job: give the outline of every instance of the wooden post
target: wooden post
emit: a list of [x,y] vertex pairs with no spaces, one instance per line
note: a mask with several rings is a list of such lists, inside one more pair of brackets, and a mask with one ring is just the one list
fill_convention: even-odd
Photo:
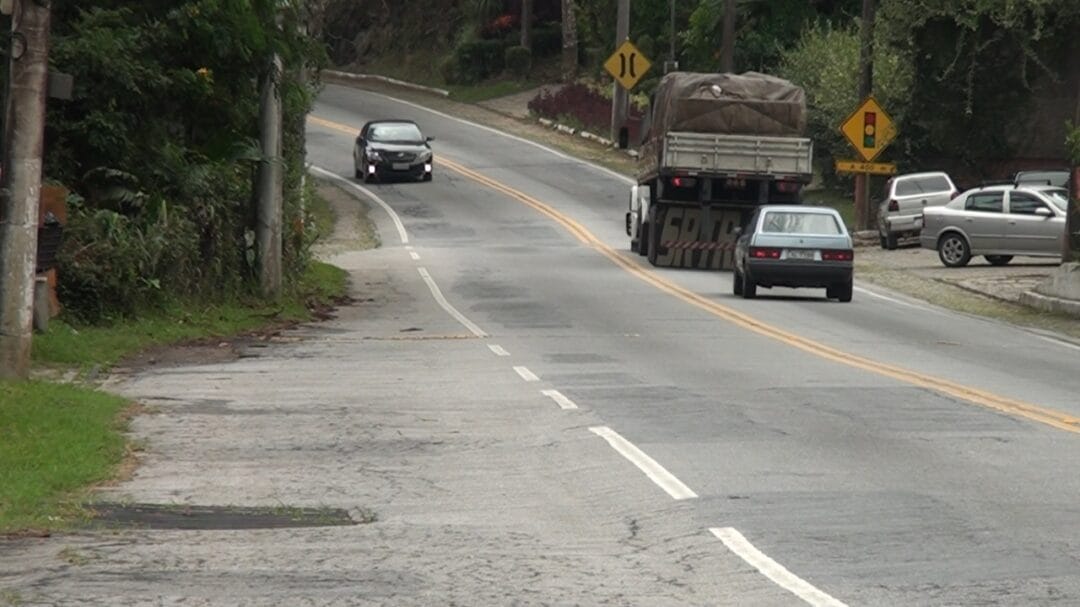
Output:
[[[860,48],[860,75],[858,93],[860,102],[873,92],[873,36],[875,8],[874,0],[863,0],[862,13],[860,28],[861,43]],[[854,208],[855,206],[855,230],[868,230],[875,227],[875,211],[870,203],[870,192],[871,180],[869,174],[859,173],[855,177]]]
[[[621,148],[625,138],[620,135],[627,122],[629,101],[629,93],[616,81],[613,85],[611,129],[611,140],[618,142]],[[617,48],[629,38],[630,0],[618,0],[617,11],[615,48]]]

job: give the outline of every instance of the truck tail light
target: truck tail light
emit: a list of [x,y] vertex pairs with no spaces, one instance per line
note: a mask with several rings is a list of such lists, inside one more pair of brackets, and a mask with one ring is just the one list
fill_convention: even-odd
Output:
[[899,211],[899,206],[897,201],[891,198],[888,202],[888,211],[895,212]]
[[692,187],[696,185],[696,178],[695,178],[677,176],[672,179],[672,184],[676,187]]
[[821,256],[823,261],[853,261],[854,255],[853,250],[821,250]]
[[800,185],[798,182],[785,181],[777,181],[777,191],[785,193],[798,192]]
[[778,248],[760,247],[751,247],[749,250],[750,257],[760,259],[779,259],[781,255],[782,250]]

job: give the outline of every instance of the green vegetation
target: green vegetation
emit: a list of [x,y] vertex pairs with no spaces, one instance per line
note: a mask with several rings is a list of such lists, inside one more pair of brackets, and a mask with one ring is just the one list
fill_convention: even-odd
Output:
[[[301,4],[268,0],[245,3],[192,0],[166,4],[121,0],[92,6],[71,2],[58,3],[54,10],[51,61],[56,69],[75,75],[74,99],[49,105],[45,176],[71,190],[64,244],[60,252],[60,297],[70,320],[85,323],[110,322],[186,298],[217,302],[234,301],[251,293],[254,280],[254,185],[262,156],[257,143],[260,82],[269,76],[269,59],[276,51],[287,66],[280,83],[284,109],[284,256],[287,282],[297,281],[307,266],[313,234],[303,212],[304,119],[317,89],[302,76],[303,68],[319,67],[324,56],[313,40],[297,34]],[[285,18],[282,29],[274,25],[277,16]]]
[[52,321],[47,333],[35,337],[33,348],[34,361],[40,364],[70,366],[86,369],[96,366],[105,369],[126,357],[152,346],[166,345],[184,341],[228,337],[264,327],[311,319],[311,307],[327,305],[347,293],[347,276],[343,269],[313,261],[304,275],[296,282],[292,292],[277,302],[267,302],[251,296],[210,304],[201,303],[196,300],[174,301],[161,306],[143,310],[138,314],[115,323],[91,325]]
[[61,529],[81,514],[79,504],[86,486],[108,480],[125,455],[125,444],[122,433],[127,427],[123,412],[130,405],[123,399],[80,387],[36,382],[0,383],[0,534],[29,529]]

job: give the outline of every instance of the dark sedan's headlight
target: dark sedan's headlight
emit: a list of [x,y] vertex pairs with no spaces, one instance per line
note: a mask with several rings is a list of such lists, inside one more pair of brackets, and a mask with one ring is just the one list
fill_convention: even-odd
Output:
[[369,161],[374,162],[382,162],[383,158],[378,150],[368,150],[367,154]]

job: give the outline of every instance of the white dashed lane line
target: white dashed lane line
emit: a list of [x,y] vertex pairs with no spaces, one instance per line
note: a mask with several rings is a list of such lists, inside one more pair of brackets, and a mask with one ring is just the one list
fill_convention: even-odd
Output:
[[566,410],[571,410],[578,409],[577,405],[571,400],[557,390],[542,390],[541,393],[545,396],[549,397],[563,409]]
[[605,439],[613,448],[641,470],[655,483],[676,500],[690,499],[699,497],[693,491],[654,460],[615,431],[605,426],[589,427],[590,431]]
[[522,366],[514,366],[514,371],[526,381],[529,382],[534,382],[539,381],[539,377],[532,372],[526,367]]
[[409,251],[409,255],[413,260],[418,261],[421,259],[420,255],[414,251]]
[[724,528],[711,528],[710,531],[723,542],[726,547],[779,586],[792,593],[813,607],[848,607],[844,603],[825,593],[794,574],[755,547],[736,529],[728,527]]
[[503,357],[510,356],[510,353],[500,346],[493,344],[489,344],[488,347],[495,355]]

